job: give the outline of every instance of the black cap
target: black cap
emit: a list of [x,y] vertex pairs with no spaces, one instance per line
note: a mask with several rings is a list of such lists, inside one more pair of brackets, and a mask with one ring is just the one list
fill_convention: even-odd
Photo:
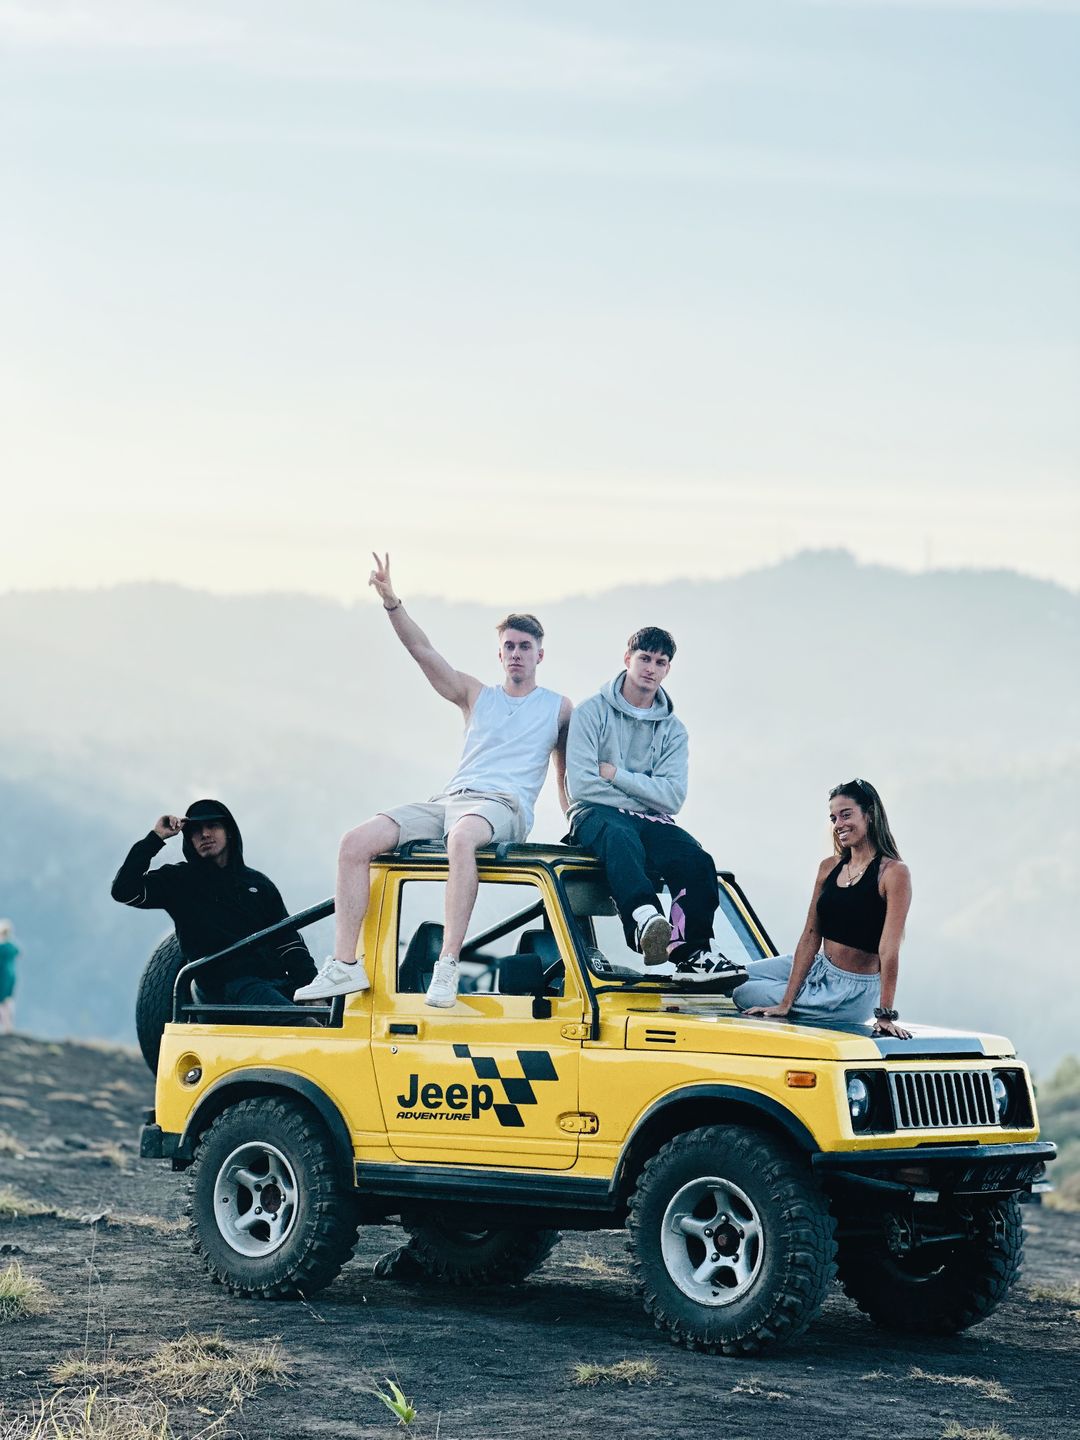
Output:
[[231,818],[220,802],[203,798],[192,803],[186,811],[185,820],[207,822],[211,821],[226,822]]

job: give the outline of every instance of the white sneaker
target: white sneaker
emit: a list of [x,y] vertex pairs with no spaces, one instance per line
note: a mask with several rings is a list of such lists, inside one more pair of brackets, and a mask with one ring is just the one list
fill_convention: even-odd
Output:
[[320,1000],[370,989],[370,982],[362,960],[347,965],[330,956],[323,964],[314,980],[294,992],[293,1001]]
[[642,954],[646,965],[651,966],[662,964],[668,960],[668,946],[671,939],[672,930],[669,920],[658,910],[638,928],[638,947]]
[[459,966],[456,957],[448,955],[440,957],[435,966],[431,982],[426,993],[425,1001],[427,1005],[439,1008],[450,1008],[456,1003],[459,980]]

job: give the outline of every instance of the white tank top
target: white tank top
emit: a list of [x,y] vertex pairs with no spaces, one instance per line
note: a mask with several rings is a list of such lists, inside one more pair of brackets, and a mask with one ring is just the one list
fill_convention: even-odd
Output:
[[464,789],[513,797],[518,804],[526,836],[532,828],[535,802],[545,780],[550,755],[557,741],[561,695],[539,686],[523,698],[513,699],[500,687],[491,686],[482,688],[473,707],[466,730],[463,754],[457,770],[445,789],[449,793]]

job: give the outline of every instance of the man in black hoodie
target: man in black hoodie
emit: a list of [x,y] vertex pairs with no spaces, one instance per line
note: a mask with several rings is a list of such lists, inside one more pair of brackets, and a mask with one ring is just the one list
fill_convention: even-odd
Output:
[[[288,913],[278,889],[265,875],[244,864],[242,838],[234,817],[222,803],[206,799],[193,802],[184,818],[162,814],[147,835],[133,845],[111,884],[112,899],[136,908],[165,910],[173,920],[180,949],[188,961],[210,955],[285,918]],[[289,929],[238,953],[199,977],[200,988],[214,991],[213,999],[226,1003],[271,1006],[290,1004],[294,990],[312,979],[317,970],[298,931]],[[150,869],[151,862],[170,838],[183,831],[183,862]]]

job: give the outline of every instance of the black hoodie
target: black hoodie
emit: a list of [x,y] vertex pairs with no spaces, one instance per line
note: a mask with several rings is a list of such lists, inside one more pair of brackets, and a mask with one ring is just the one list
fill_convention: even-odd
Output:
[[[215,813],[223,817],[229,846],[226,866],[198,855],[186,830],[183,835],[184,862],[151,869],[150,864],[166,843],[153,831],[134,844],[114,878],[111,889],[112,899],[136,908],[165,910],[173,921],[181,951],[190,960],[205,957],[285,918],[288,913],[278,890],[268,877],[244,864],[242,836],[233,816],[224,805],[213,802]],[[258,975],[271,980],[287,980],[294,988],[312,979],[316,970],[304,941],[296,930],[289,929],[213,967],[213,980],[220,983],[238,976]]]

